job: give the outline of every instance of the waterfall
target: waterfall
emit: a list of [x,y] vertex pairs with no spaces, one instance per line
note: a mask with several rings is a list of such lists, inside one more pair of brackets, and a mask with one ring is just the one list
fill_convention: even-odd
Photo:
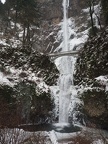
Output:
[[[74,67],[76,60],[76,58],[72,56],[71,57],[69,56],[65,56],[61,58],[60,65],[60,72],[59,87],[60,91],[59,98],[59,123],[68,123],[69,121],[69,116],[70,110],[71,108],[71,112],[74,113],[75,111],[75,107],[76,103],[75,105],[77,99],[76,98],[76,91],[73,85],[73,77]],[[63,42],[62,51],[69,51],[71,48],[71,50],[75,47],[73,46],[70,47],[69,42],[69,38],[68,15],[69,0],[63,0],[63,11],[64,15],[63,20],[63,24],[62,28],[63,32]]]
[[67,22],[68,18],[67,20],[68,16],[68,12],[69,0],[63,0],[63,12],[64,16],[63,23],[63,39],[64,45],[63,49],[64,51],[68,51],[69,50],[68,43],[68,38],[69,40],[68,35],[68,25],[67,27],[68,23]]
[[[62,57],[60,71],[61,75],[60,76],[60,80],[59,85],[60,89],[59,104],[59,123],[68,123],[68,112],[69,107],[68,107],[70,102],[71,96],[71,92],[70,90],[71,86],[73,83],[71,71],[72,71],[72,66],[71,62],[72,64],[70,57],[66,56],[64,57]],[[63,10],[64,14],[63,25],[63,46],[62,50],[64,51],[68,51],[69,49],[68,40],[69,42],[68,38],[69,40],[68,33],[68,21],[67,17],[68,13],[69,0],[63,0]]]

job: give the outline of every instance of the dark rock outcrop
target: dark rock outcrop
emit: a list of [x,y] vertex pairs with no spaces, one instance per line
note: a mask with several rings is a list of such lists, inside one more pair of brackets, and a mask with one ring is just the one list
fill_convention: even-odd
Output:
[[5,127],[15,127],[19,125],[19,124],[38,123],[49,123],[53,120],[52,115],[53,115],[52,110],[53,106],[53,101],[52,99],[49,91],[47,92],[43,91],[38,89],[36,84],[32,82],[25,80],[27,81],[22,81],[18,83],[13,87],[11,87],[7,85],[0,85],[0,126]]

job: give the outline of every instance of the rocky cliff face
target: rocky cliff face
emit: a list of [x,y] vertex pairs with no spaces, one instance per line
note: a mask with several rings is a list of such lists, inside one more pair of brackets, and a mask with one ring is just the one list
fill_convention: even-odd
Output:
[[108,60],[107,62],[108,54],[108,50],[107,52],[108,44],[108,28],[106,28],[106,30],[91,39],[88,40],[85,45],[82,49],[77,60],[76,67],[76,72],[74,77],[74,81],[76,85],[79,85],[79,87],[83,87],[81,91],[79,91],[79,96],[83,101],[84,102],[83,111],[87,117],[86,121],[92,122],[99,126],[103,128],[108,129],[108,120],[107,122],[108,116],[108,73]]
[[[60,30],[62,26],[63,13],[63,9],[62,4],[63,0],[41,0],[43,1],[39,1],[39,5],[41,10],[42,16],[41,25],[39,29],[38,30],[38,36],[36,36],[38,43],[35,43],[34,46],[43,52],[50,52],[54,51],[57,47],[59,47],[61,41],[62,41],[62,37],[61,36],[61,40],[58,37],[58,33]],[[76,34],[77,32],[78,37],[81,37],[81,33],[89,28],[89,23],[87,20],[89,16],[88,12],[82,10],[88,8],[88,4],[87,1],[77,1],[79,0],[72,1],[70,0],[69,2],[68,17],[71,18],[72,16],[71,22],[75,21],[74,22],[75,28],[74,27]],[[95,6],[97,4],[96,2]],[[73,37],[69,38],[72,39],[72,38]],[[72,25],[71,27],[73,27]]]

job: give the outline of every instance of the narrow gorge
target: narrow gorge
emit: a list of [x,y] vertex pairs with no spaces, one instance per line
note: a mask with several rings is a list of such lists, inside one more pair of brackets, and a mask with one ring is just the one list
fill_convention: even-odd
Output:
[[9,0],[1,0],[0,3],[0,106],[1,104],[0,113],[0,143],[8,144],[9,140],[13,144],[21,144],[19,143],[27,144],[31,143],[52,144],[107,144],[108,140],[108,50],[108,9],[107,11],[108,4],[107,0],[98,0],[94,1],[88,0],[40,0],[17,0],[13,1]]

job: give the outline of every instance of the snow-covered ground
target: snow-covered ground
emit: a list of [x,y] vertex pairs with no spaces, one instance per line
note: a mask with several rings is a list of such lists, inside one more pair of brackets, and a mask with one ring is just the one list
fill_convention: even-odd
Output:
[[13,67],[11,67],[7,66],[6,69],[7,72],[8,70],[9,74],[5,74],[2,72],[0,72],[0,84],[2,85],[6,85],[13,86],[19,82],[23,80],[24,80],[24,78],[20,76],[22,72],[23,73],[26,75],[26,79],[35,83],[36,83],[37,87],[38,89],[39,87],[39,91],[37,92],[41,91],[48,92],[49,90],[49,86],[44,82],[42,78],[40,78],[36,75],[39,75],[30,71],[32,70],[28,69],[28,71],[24,71],[21,69],[16,69]]
[[[88,142],[88,139],[91,143],[89,144],[105,144],[105,142],[108,142],[108,132],[100,130],[93,129],[84,127],[82,127],[82,131],[78,132],[70,133],[62,133],[56,132],[53,130],[50,132],[44,132],[41,131],[37,132],[31,132],[25,131],[21,129],[10,129],[6,128],[4,129],[0,129],[0,143],[4,143],[9,144],[7,143],[14,144],[18,144],[22,143],[24,144],[28,143],[37,144],[71,144],[71,143],[75,144],[82,141],[83,142]],[[81,144],[83,144],[82,142]]]
[[17,128],[13,129],[10,129],[6,128],[4,129],[0,129],[0,144],[5,144],[3,143],[8,144],[23,144],[21,143],[25,144],[29,143],[36,144],[52,144],[47,133],[48,132],[31,132],[25,131],[21,129],[15,129]]
[[100,84],[105,86],[105,90],[108,91],[108,76],[100,76],[96,78],[94,79],[96,79],[99,84],[100,82]]
[[13,86],[13,83],[9,81],[7,76],[5,76],[1,71],[0,74],[0,85],[6,85]]

